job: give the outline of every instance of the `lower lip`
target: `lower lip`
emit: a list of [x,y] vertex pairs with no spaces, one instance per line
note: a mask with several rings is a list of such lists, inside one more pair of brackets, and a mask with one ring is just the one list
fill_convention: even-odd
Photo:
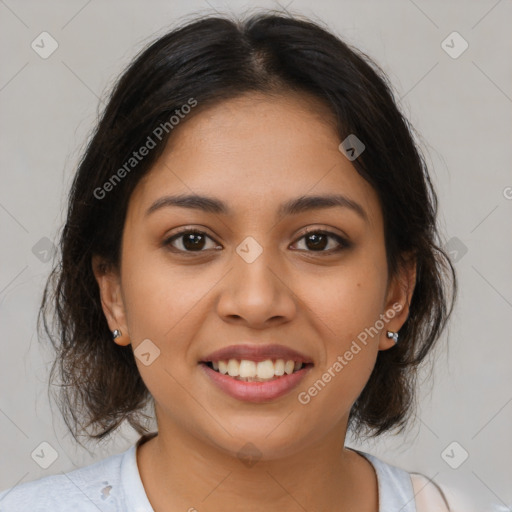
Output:
[[258,403],[270,401],[285,395],[298,385],[313,366],[309,365],[291,374],[278,377],[271,381],[263,382],[246,382],[234,379],[228,375],[222,374],[212,369],[204,363],[198,364],[214,384],[227,394],[236,399],[244,401]]

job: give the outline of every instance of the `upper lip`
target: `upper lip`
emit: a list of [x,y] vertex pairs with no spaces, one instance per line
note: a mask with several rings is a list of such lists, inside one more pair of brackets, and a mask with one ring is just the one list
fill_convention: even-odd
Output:
[[200,362],[216,361],[223,360],[236,359],[240,360],[244,359],[258,362],[270,359],[276,359],[291,360],[304,363],[313,363],[311,358],[292,348],[277,344],[268,344],[264,345],[258,344],[239,344],[237,345],[232,345],[216,350],[200,360]]

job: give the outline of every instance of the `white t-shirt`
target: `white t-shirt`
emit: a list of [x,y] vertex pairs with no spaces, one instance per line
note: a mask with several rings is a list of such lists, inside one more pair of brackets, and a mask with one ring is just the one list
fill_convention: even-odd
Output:
[[[136,458],[136,448],[146,438],[144,436],[125,452],[111,456],[93,464],[65,473],[44,477],[34,481],[20,484],[0,493],[0,512],[154,512],[146,494],[139,473]],[[415,494],[411,474],[404,470],[386,463],[374,456],[358,450],[354,450],[368,459],[375,469],[378,481],[379,503],[379,512],[423,512],[416,505]],[[445,510],[445,508],[436,508],[435,512]],[[189,510],[195,510],[192,502]],[[196,510],[201,509],[199,502]]]

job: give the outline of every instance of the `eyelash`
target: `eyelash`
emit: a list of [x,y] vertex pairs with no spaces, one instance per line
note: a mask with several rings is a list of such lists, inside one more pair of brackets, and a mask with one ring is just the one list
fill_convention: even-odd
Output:
[[[311,234],[318,234],[325,235],[336,240],[341,245],[337,249],[313,251],[314,250],[306,250],[303,252],[318,253],[323,253],[328,255],[339,252],[352,246],[351,243],[342,237],[333,233],[322,229],[313,228],[305,231],[297,240],[297,241],[301,240]],[[174,234],[170,237],[163,241],[163,245],[171,251],[186,254],[191,254],[205,252],[208,250],[190,251],[177,249],[171,245],[173,241],[187,234],[203,235],[211,240],[213,240],[208,234],[203,231],[188,228]]]

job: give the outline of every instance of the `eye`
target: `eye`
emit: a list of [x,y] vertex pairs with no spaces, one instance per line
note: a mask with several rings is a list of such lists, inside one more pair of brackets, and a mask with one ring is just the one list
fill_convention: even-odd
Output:
[[[306,252],[320,252],[329,253],[338,252],[346,248],[350,247],[350,243],[347,240],[340,236],[328,231],[316,229],[310,229],[301,237],[297,240],[305,239],[305,246],[311,250]],[[335,240],[338,244],[338,248],[326,250],[325,249],[329,244],[329,239]]]
[[[164,240],[163,245],[167,247],[174,252],[190,253],[193,252],[204,252],[209,249],[222,249],[209,235],[202,231],[194,229],[185,229]],[[317,229],[310,229],[297,240],[305,239],[306,252],[315,252],[332,253],[340,251],[351,246],[350,242],[344,238],[331,232]],[[329,239],[334,240],[338,245],[337,249],[336,247],[325,250],[329,245]],[[214,243],[210,247],[205,247],[207,239]],[[177,247],[174,242],[179,242]]]
[[[203,231],[187,229],[188,230],[183,230],[166,239],[162,244],[174,252],[204,252],[206,238],[214,242],[212,238],[210,237]],[[213,249],[220,248],[217,243],[213,243],[213,246],[205,249]],[[173,243],[178,240],[181,247],[176,247]],[[176,250],[172,249],[171,246],[175,248]]]

